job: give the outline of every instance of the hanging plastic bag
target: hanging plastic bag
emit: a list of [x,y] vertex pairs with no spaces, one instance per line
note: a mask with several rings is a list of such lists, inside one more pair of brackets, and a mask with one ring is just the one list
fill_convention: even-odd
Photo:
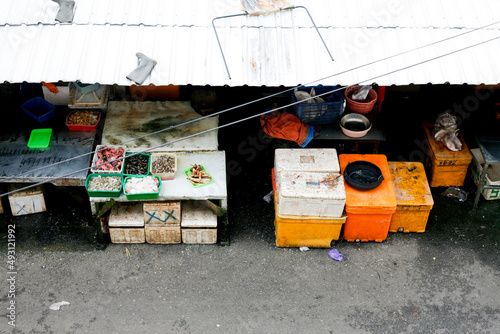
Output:
[[466,201],[468,194],[468,192],[466,192],[463,190],[457,187],[448,187],[442,194],[442,196],[444,196],[448,198],[452,198],[456,199],[461,202],[462,202]]
[[364,85],[359,88],[358,91],[353,94],[352,97],[353,100],[357,100],[359,101],[366,100],[369,92],[372,87],[369,85]]

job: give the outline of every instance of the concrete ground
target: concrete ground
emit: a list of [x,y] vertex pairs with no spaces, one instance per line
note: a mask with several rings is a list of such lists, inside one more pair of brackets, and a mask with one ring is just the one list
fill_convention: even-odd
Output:
[[[481,200],[478,210],[472,211],[473,186],[468,175],[463,190],[470,193],[465,203],[441,195],[445,188],[433,188],[434,204],[425,233],[390,233],[385,242],[351,243],[339,239],[329,248],[302,252],[297,248],[277,248],[274,243],[273,206],[262,199],[271,190],[270,169],[272,162],[269,147],[252,139],[259,123],[254,122],[234,128],[231,132],[221,131],[228,160],[240,168],[229,174],[229,197],[230,245],[187,245],[111,244],[104,250],[96,250],[92,228],[86,227],[89,212],[83,191],[47,186],[47,212],[14,218],[7,214],[2,214],[1,254],[5,282],[0,297],[0,333],[500,333],[500,219],[499,202]],[[8,224],[15,224],[15,263],[8,262]],[[346,256],[342,262],[335,261],[327,255],[333,247]],[[70,302],[57,310],[48,309],[52,304],[61,301]],[[250,150],[241,151],[252,146],[256,157],[250,160]],[[8,274],[11,263],[17,274]],[[7,317],[11,314],[15,315],[15,323]]]

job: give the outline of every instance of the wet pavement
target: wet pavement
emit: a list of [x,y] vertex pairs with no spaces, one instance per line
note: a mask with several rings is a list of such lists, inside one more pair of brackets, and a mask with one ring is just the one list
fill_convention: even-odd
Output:
[[[2,248],[1,256],[8,279],[7,226],[15,223],[15,270],[14,299],[8,291],[1,293],[0,333],[318,333],[500,333],[500,202],[481,199],[478,210],[472,210],[474,187],[469,174],[462,189],[470,194],[464,203],[441,195],[446,188],[433,188],[434,207],[431,211],[425,233],[391,233],[384,242],[351,243],[339,240],[331,245],[347,257],[341,263],[328,257],[329,249],[313,249],[303,252],[296,248],[277,248],[274,243],[273,206],[262,199],[271,190],[272,150],[278,143],[259,142],[256,137],[260,124],[252,121],[219,133],[225,140],[226,159],[236,166],[228,176],[230,245],[187,245],[111,244],[104,250],[96,250],[94,230],[88,226],[90,214],[84,189],[46,186],[47,212],[17,217],[0,214]],[[15,328],[8,324],[9,302],[15,300]],[[386,149],[391,158],[410,154],[387,145]],[[51,303],[70,302],[58,311],[50,310]]]

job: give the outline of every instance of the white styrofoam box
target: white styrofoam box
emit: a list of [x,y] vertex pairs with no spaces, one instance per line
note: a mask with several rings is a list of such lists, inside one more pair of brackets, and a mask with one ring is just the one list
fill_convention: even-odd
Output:
[[217,215],[209,209],[195,201],[184,201],[183,203],[181,224],[182,236],[182,242],[189,244],[212,244],[217,242]]
[[206,207],[199,204],[195,201],[183,201],[182,204],[183,205],[182,212],[181,227],[186,228],[190,227],[193,228],[217,228],[217,215]]
[[208,229],[186,228],[182,228],[182,242],[188,244],[213,244],[217,242],[217,229],[213,228]]
[[180,225],[156,225],[146,224],[144,230],[145,230],[146,238],[147,243],[156,244],[176,244],[181,243],[181,230]]
[[335,149],[275,149],[275,172],[279,173],[283,171],[308,172],[327,172],[340,173],[340,168],[337,153]]
[[144,221],[143,206],[141,202],[135,203],[115,203],[111,209],[108,224],[111,227],[144,227]]
[[[483,170],[484,160],[482,155],[479,149],[471,149],[471,151],[473,158],[471,166],[472,172],[472,176],[475,184],[478,185],[480,177]],[[486,174],[484,184],[487,185],[493,185],[500,186],[500,166],[496,165],[492,165],[494,166],[489,166]],[[493,200],[500,199],[500,189],[483,189],[482,193],[483,197],[487,200]]]
[[145,228],[109,228],[110,236],[112,243],[145,243]]
[[44,85],[42,85],[42,89],[44,97],[45,100],[53,105],[60,106],[68,106],[70,91],[70,85],[69,83],[61,84],[57,83],[55,84],[58,90],[57,94],[52,92]]
[[339,174],[335,173],[313,172],[295,172],[285,171],[280,174],[280,187],[278,191],[278,207],[280,214],[284,215],[307,216],[332,217],[341,217],[343,213],[346,200],[346,195],[343,177]]
[[[44,198],[43,189],[41,186],[36,186],[36,187],[8,195],[11,211],[13,216],[17,216],[30,214],[42,212],[46,211],[46,207]],[[16,186],[12,184],[9,187],[9,191],[13,191],[24,186]]]
[[150,225],[152,226],[156,225],[160,226],[167,225],[180,225],[181,217],[181,201],[162,201],[160,202],[144,202],[143,207],[144,221],[146,225]]

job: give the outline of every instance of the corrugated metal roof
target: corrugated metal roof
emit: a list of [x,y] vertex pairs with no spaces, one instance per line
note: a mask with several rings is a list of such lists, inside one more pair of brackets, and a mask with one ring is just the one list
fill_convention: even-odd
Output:
[[[484,0],[479,7],[466,0],[421,1],[417,2],[356,0],[352,1],[324,0],[292,1],[297,6],[306,6],[335,60],[332,62],[305,10],[299,8],[262,16],[244,16],[216,20],[217,30],[231,76],[229,80],[212,26],[214,17],[241,13],[239,1],[221,0],[206,1],[202,0],[167,1],[163,0],[77,0],[73,24],[62,24],[54,21],[59,5],[49,0],[2,0],[0,15],[0,43],[5,46],[0,54],[0,80],[11,82],[69,81],[98,82],[105,84],[132,85],[126,77],[137,65],[136,52],[141,52],[158,62],[151,75],[144,84],[209,85],[291,86],[303,84],[405,51],[463,33],[496,21],[495,13],[500,13],[500,0]],[[500,66],[495,56],[500,54],[500,44],[497,40],[450,56],[371,80],[381,85],[396,85],[436,83],[496,84],[500,82]],[[317,82],[327,85],[357,83],[483,41],[500,36],[500,23],[429,47]]]

